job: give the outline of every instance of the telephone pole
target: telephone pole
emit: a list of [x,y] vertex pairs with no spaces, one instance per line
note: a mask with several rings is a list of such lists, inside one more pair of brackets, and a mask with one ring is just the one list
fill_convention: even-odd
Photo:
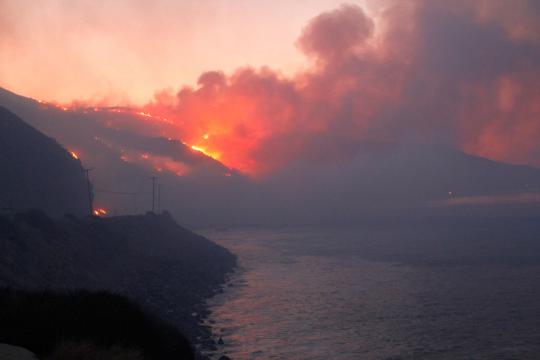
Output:
[[157,211],[160,212],[161,210],[161,186],[158,182],[157,189]]
[[89,172],[93,170],[93,168],[86,168],[82,170],[85,172],[87,185],[87,189],[89,212],[90,216],[94,215],[93,214],[92,194],[91,189],[91,185],[89,177]]
[[155,211],[155,209],[156,201],[155,203],[156,187],[156,181],[157,177],[156,176],[152,176],[151,178],[152,182],[152,213],[156,212]]

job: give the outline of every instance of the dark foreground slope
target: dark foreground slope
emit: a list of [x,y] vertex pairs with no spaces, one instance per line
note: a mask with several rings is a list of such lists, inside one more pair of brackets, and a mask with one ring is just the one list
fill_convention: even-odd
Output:
[[41,212],[34,211],[25,213],[0,217],[0,286],[30,289],[70,289],[111,290],[127,296],[141,304],[147,310],[174,325],[195,344],[211,344],[209,329],[202,327],[199,321],[206,315],[205,300],[214,294],[235,265],[235,257],[223,248],[177,225],[168,214],[158,215],[152,214],[112,218],[86,218],[68,217],[58,220],[53,220]]
[[69,360],[114,360],[155,360],[168,359],[187,360],[194,359],[194,353],[188,341],[172,326],[145,312],[136,304],[125,297],[105,292],[94,292],[82,291],[63,293],[48,291],[30,291],[3,289],[0,292],[0,342],[26,348],[36,354],[40,359]]
[[14,208],[19,211],[32,208],[41,209],[52,215],[61,216],[67,213],[82,214],[88,211],[88,197],[87,184],[81,163],[70,155],[68,151],[61,146],[54,140],[44,135],[25,123],[11,112],[0,106],[0,208]]

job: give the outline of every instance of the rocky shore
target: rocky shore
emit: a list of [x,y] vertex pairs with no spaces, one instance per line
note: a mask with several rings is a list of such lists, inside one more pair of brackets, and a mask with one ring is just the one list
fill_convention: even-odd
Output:
[[19,214],[0,215],[0,287],[36,290],[50,289],[63,291],[79,289],[96,290],[106,290],[126,296],[141,305],[144,310],[173,325],[188,338],[197,351],[199,358],[204,358],[200,351],[215,347],[210,328],[201,324],[208,313],[205,301],[219,291],[236,265],[236,257],[225,249],[198,235],[180,226],[166,213],[158,215],[151,213],[144,215],[104,218],[67,216],[61,219],[53,219],[38,210]]

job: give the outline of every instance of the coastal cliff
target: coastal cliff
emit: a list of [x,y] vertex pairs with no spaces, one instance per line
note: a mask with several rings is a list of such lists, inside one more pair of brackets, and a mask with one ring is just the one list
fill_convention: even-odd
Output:
[[214,346],[209,329],[201,325],[201,321],[207,314],[205,301],[216,293],[236,264],[235,256],[216,244],[178,225],[167,213],[105,218],[67,216],[61,219],[53,219],[38,210],[24,213],[0,216],[0,287],[34,290],[72,291],[78,289],[99,291],[104,290],[124,295],[140,304],[144,310],[173,325],[183,333],[195,347],[207,348]]

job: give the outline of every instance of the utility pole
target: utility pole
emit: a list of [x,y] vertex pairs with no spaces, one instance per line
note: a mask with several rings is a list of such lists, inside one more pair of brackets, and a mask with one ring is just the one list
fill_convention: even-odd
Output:
[[157,211],[160,212],[161,210],[161,184],[158,183],[157,188]]
[[89,213],[91,217],[93,214],[92,194],[91,189],[91,185],[89,177],[89,172],[93,170],[93,168],[86,168],[82,170],[85,172],[87,185],[88,203],[89,209]]
[[155,207],[156,203],[155,204],[156,186],[156,181],[157,177],[156,176],[152,176],[151,178],[152,182],[152,213],[156,212],[155,211]]

